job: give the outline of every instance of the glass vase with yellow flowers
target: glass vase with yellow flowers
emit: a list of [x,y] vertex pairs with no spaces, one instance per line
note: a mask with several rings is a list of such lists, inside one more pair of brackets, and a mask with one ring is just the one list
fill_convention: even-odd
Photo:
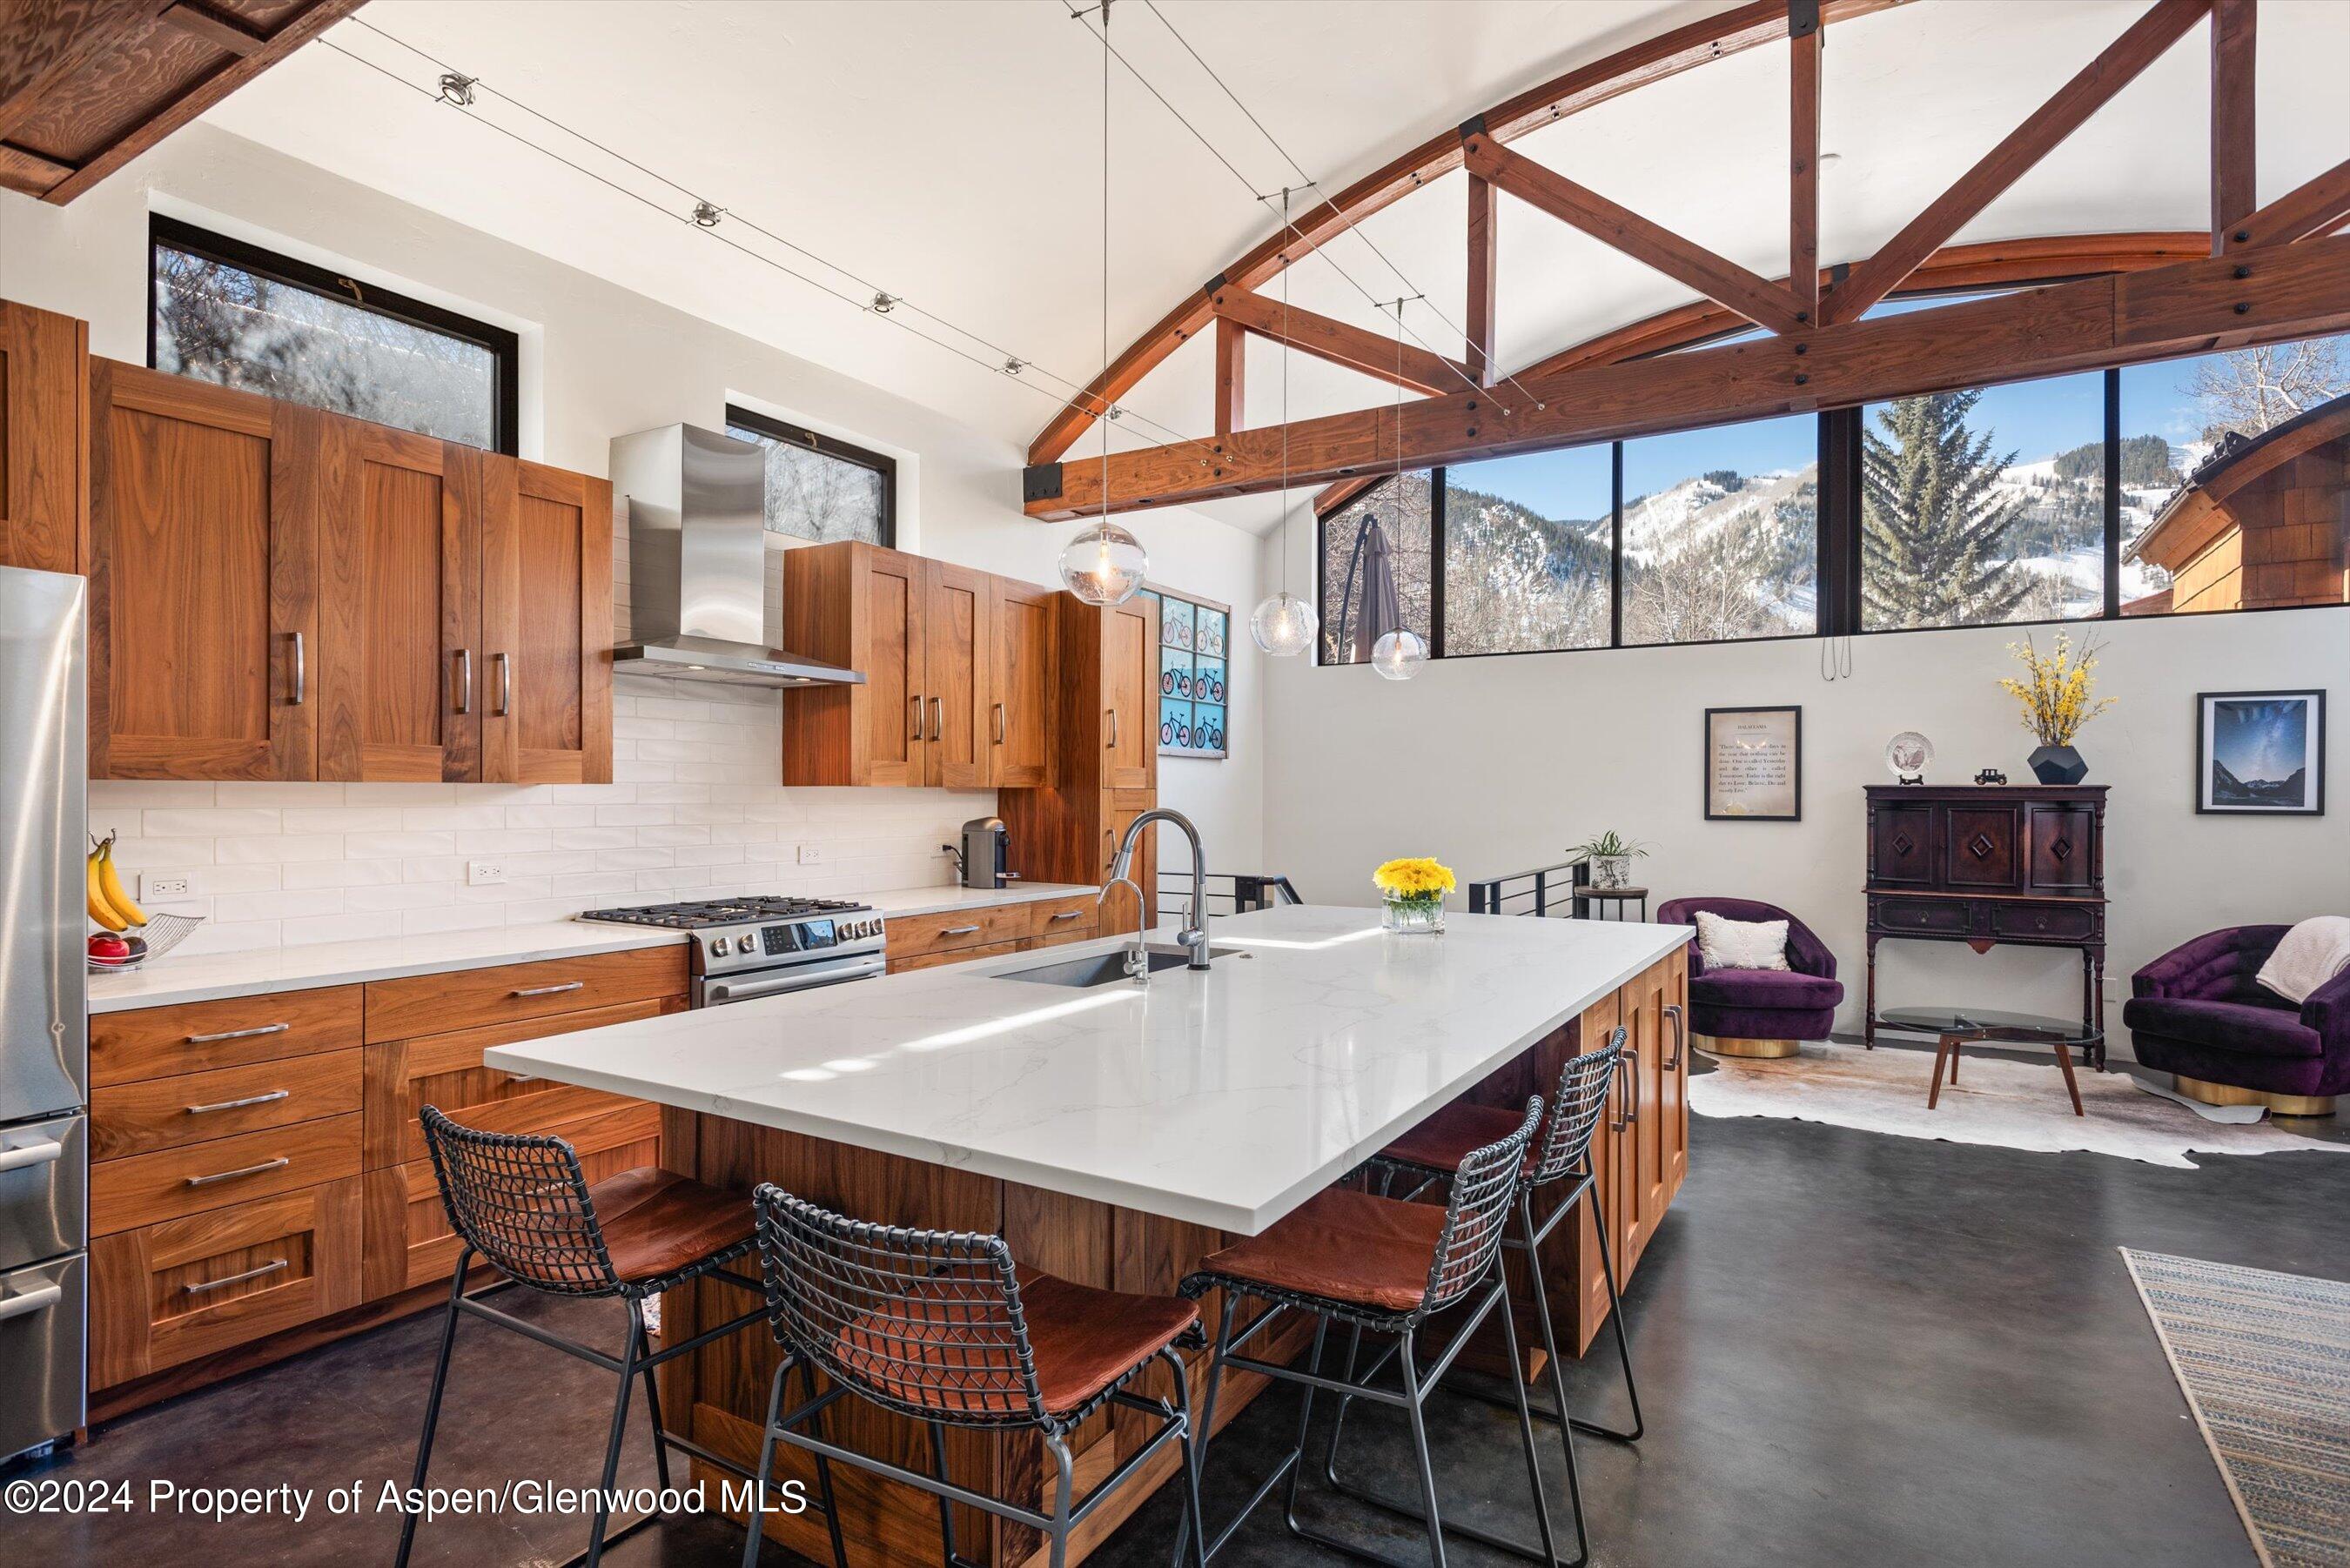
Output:
[[2010,652],[2027,670],[2026,679],[2002,678],[2000,686],[2019,701],[2022,723],[2041,742],[2027,760],[2043,784],[2077,784],[2085,775],[2088,765],[2071,743],[2084,725],[2113,705],[2116,700],[2094,696],[2099,645],[2085,637],[2076,650],[2068,633],[2058,631],[2051,652],[2043,656],[2028,636],[2024,642],[2010,645]]
[[1389,860],[1378,867],[1372,879],[1383,897],[1383,926],[1387,930],[1403,932],[1440,932],[1444,928],[1444,898],[1458,888],[1454,872],[1431,857],[1411,857]]

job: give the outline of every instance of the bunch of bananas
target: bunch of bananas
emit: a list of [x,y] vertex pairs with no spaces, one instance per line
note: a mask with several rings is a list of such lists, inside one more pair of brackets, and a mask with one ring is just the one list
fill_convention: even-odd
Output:
[[110,933],[147,925],[148,915],[126,892],[112,858],[116,835],[109,834],[90,851],[86,864],[86,894],[88,917]]

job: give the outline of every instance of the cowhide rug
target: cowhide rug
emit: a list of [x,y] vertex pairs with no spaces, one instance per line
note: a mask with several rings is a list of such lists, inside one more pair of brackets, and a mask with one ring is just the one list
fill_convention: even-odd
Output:
[[2177,1104],[2138,1091],[2127,1072],[2098,1073],[2076,1065],[2085,1116],[2074,1116],[2054,1061],[2019,1062],[1972,1054],[1963,1058],[1959,1084],[1943,1087],[1938,1109],[1926,1108],[1934,1060],[1931,1052],[1882,1047],[1873,1051],[1837,1043],[1806,1043],[1798,1056],[1774,1060],[1712,1057],[1718,1070],[1690,1077],[1688,1093],[1692,1112],[1713,1117],[1756,1116],[1804,1120],[1884,1134],[2041,1152],[2089,1151],[2172,1168],[2194,1168],[2193,1151],[2249,1156],[2301,1149],[2350,1153],[2350,1145],[2318,1141],[2264,1124],[2235,1126],[2210,1123]]

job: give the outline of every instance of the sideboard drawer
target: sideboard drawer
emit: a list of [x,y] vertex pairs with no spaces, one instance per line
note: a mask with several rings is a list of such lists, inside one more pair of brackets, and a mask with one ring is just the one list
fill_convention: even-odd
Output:
[[1877,928],[1886,933],[1917,932],[1942,936],[1964,936],[1969,933],[1971,905],[1960,899],[1899,898],[1888,898],[1872,900],[1871,908]]
[[2096,936],[2100,923],[2098,910],[2094,908],[2062,905],[2002,903],[1993,907],[1991,912],[1991,935],[2002,939],[2019,941],[2075,942]]
[[357,1175],[359,1169],[361,1116],[356,1113],[95,1164],[90,1172],[90,1227],[93,1236],[130,1230]]
[[659,947],[372,981],[366,986],[366,1038],[369,1043],[398,1040],[687,992],[688,948],[681,942]]
[[888,955],[892,961],[1024,939],[1031,933],[1031,912],[1026,904],[984,906],[924,916],[889,919],[885,923]]
[[91,1096],[91,1160],[99,1162],[356,1112],[361,1107],[361,1053],[357,1047],[277,1061],[97,1087]]
[[1026,906],[1030,912],[1029,935],[1048,942],[1065,941],[1095,934],[1098,904],[1096,895],[1083,895],[1070,898],[1038,901]]
[[91,1081],[101,1085],[274,1060],[359,1044],[361,1033],[362,987],[353,985],[287,992],[96,1014],[89,1021]]

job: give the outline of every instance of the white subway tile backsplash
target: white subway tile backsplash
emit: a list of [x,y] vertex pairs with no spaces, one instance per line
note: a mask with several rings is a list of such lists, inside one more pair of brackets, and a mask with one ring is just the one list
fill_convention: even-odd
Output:
[[281,831],[281,813],[276,809],[205,807],[198,808],[151,808],[140,813],[140,835],[150,837],[170,837],[276,835]]
[[224,863],[275,863],[334,860],[344,857],[344,840],[338,836],[221,837],[212,840],[217,859]]

